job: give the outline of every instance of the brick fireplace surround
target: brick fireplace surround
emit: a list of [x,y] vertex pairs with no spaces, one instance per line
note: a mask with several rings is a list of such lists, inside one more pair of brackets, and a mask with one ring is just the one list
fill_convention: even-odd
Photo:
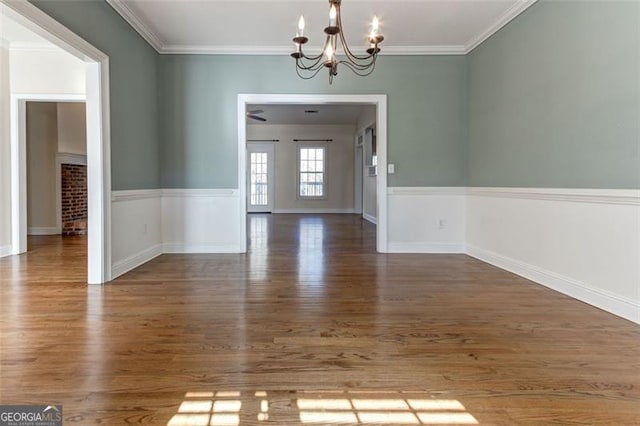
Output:
[[62,235],[66,236],[79,235],[86,235],[87,231],[87,167],[83,165],[62,164],[61,167],[62,180],[61,178],[62,212]]

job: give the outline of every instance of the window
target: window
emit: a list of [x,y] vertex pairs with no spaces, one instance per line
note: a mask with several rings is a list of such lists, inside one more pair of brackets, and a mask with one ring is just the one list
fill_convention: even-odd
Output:
[[299,147],[299,189],[298,194],[300,198],[324,198],[325,194],[325,147]]

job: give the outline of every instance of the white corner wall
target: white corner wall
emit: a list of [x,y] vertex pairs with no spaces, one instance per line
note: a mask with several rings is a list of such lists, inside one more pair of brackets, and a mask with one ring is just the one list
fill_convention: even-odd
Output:
[[467,227],[466,237],[468,251],[470,255],[634,322],[640,323],[640,190],[602,190],[514,188],[469,188],[466,217]]
[[163,253],[240,253],[242,245],[240,239],[241,222],[247,219],[240,214],[238,198],[240,192],[235,189],[162,189],[161,213]]
[[32,50],[19,50],[11,49],[10,57],[11,93],[28,94],[86,94],[86,76],[85,63],[72,55],[60,49]]
[[6,256],[11,254],[11,176],[11,152],[10,129],[10,94],[9,63],[10,59],[9,50],[0,44],[0,257]]
[[112,206],[111,210],[112,220],[112,280],[152,259],[162,253],[161,204],[161,190],[125,190],[125,191],[112,191]]
[[389,211],[388,240],[389,252],[400,253],[465,253],[465,215],[466,189],[462,187],[389,187],[388,192],[388,207]]

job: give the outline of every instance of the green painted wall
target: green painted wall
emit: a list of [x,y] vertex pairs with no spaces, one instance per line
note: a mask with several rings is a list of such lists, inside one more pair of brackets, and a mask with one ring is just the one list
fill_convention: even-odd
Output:
[[112,184],[112,190],[141,189],[152,189],[159,188],[160,177],[157,111],[157,54],[106,2],[99,1],[31,0],[32,3],[109,56],[110,60],[110,96]]
[[471,186],[614,188],[640,188],[640,1],[549,1],[541,0],[468,55],[469,92],[468,163],[469,182]]
[[365,78],[357,77],[344,68],[329,87],[327,76],[319,76],[312,80],[302,80],[296,76],[293,60],[287,56],[238,56],[160,55],[159,60],[159,92],[162,188],[237,188],[237,97],[238,93],[339,94],[388,94],[388,161],[396,163],[396,174],[389,177],[390,186],[464,186],[466,161],[466,58],[459,56],[382,56],[373,75]]

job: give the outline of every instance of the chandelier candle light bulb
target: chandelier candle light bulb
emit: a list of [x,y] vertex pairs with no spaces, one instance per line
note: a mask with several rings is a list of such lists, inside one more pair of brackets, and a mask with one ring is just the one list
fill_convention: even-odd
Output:
[[325,52],[326,57],[328,62],[330,62],[330,63],[334,61],[334,52],[333,47],[329,44],[326,49]]
[[[366,55],[354,54],[347,43],[343,30],[341,15],[341,6],[342,0],[329,0],[330,9],[329,14],[329,25],[324,29],[325,37],[324,45],[318,55],[309,55],[304,52],[304,45],[310,40],[304,35],[305,21],[303,15],[299,18],[296,36],[293,40],[296,50],[290,55],[296,60],[296,72],[302,79],[310,79],[317,75],[322,69],[329,68],[329,84],[333,82],[333,77],[337,75],[338,66],[343,65],[359,76],[366,76],[372,73],[375,68],[377,56],[380,51],[379,45],[385,39],[379,32],[379,20],[377,16],[373,18],[367,39],[369,46],[365,51]],[[341,49],[339,58],[338,55],[338,43]]]

